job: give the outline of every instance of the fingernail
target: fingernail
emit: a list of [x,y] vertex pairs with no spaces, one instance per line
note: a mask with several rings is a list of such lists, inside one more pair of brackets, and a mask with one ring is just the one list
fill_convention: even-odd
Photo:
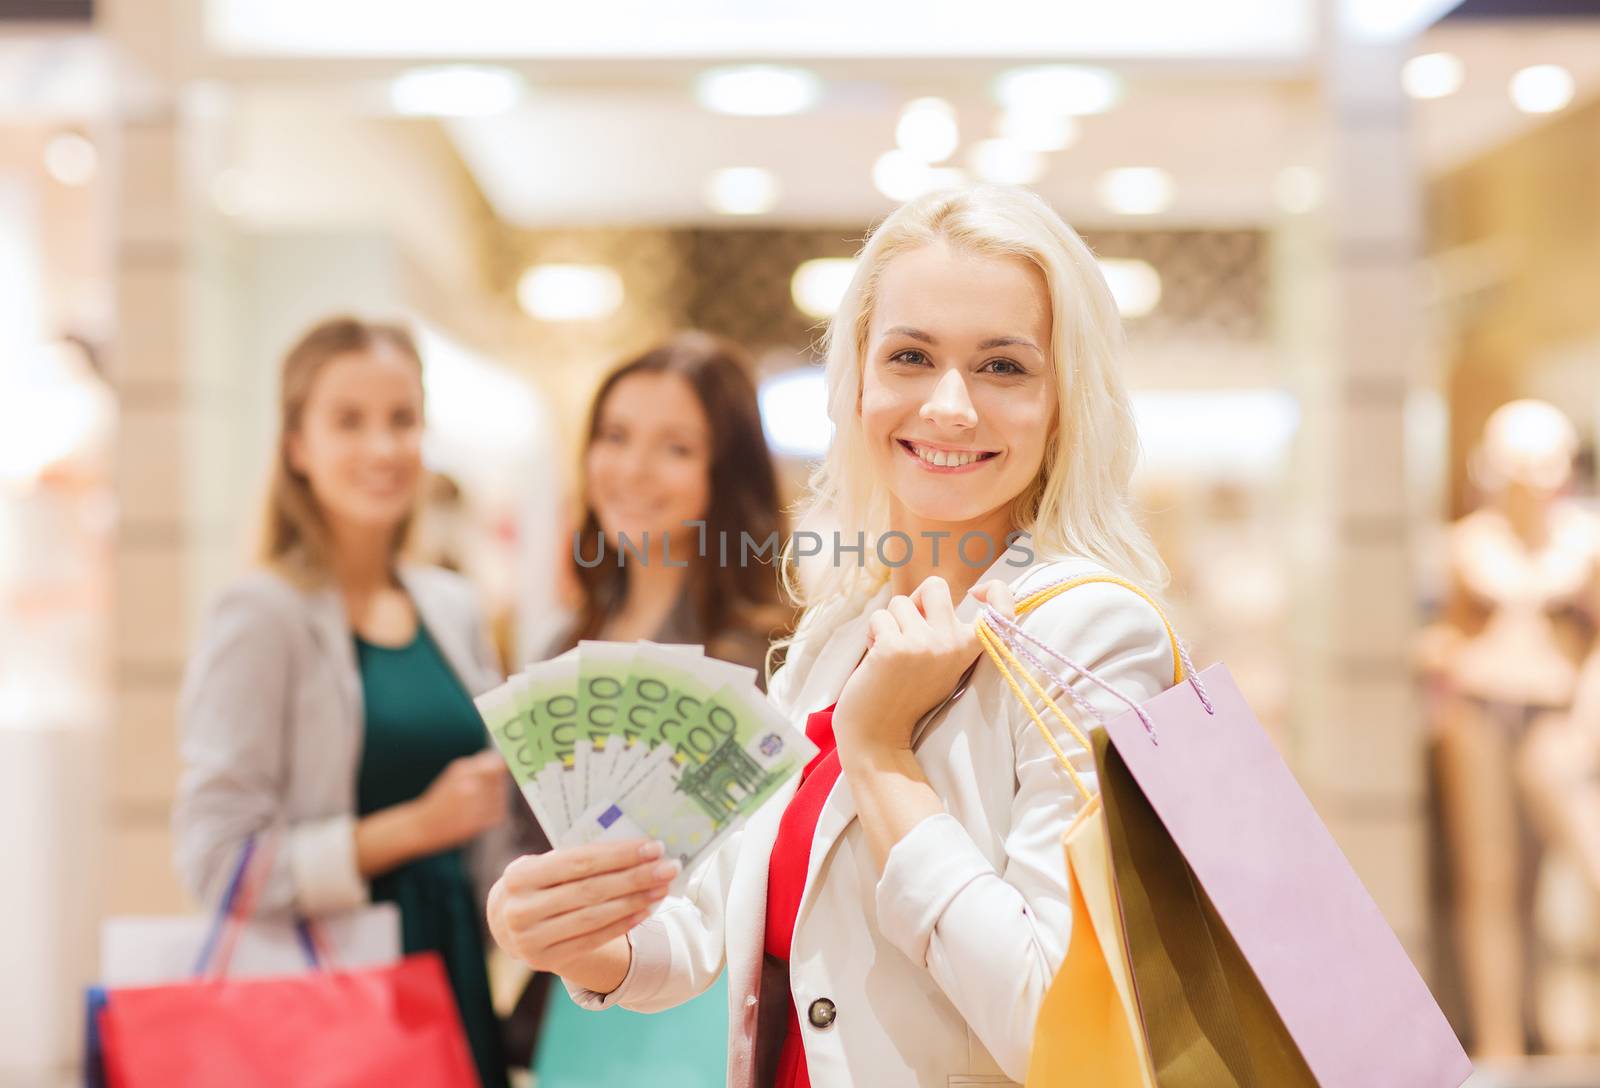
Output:
[[658,880],[665,880],[675,877],[680,870],[680,864],[675,860],[668,860],[655,866],[651,875]]
[[639,853],[641,858],[647,860],[654,859],[662,856],[664,852],[664,845],[659,841],[653,841],[643,844],[640,848]]

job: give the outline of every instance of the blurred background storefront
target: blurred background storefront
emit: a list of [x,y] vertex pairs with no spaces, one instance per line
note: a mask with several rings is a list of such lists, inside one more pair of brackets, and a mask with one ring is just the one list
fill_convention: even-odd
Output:
[[[420,542],[469,573],[491,599],[507,659],[536,643],[560,591],[575,450],[591,393],[607,366],[685,324],[734,336],[760,358],[764,422],[793,497],[828,436],[814,346],[863,233],[900,199],[965,178],[1030,185],[1051,201],[1100,254],[1130,331],[1129,366],[1145,448],[1140,500],[1176,579],[1170,597],[1199,657],[1226,660],[1464,1037],[1474,1031],[1442,886],[1429,709],[1415,647],[1451,592],[1446,527],[1484,499],[1470,472],[1483,424],[1503,402],[1537,396],[1562,408],[1582,439],[1568,495],[1592,506],[1600,391],[1600,3],[1548,0],[1235,0],[1201,5],[1135,0],[1116,5],[789,2],[652,4],[629,0],[511,10],[490,0],[0,0],[0,811],[8,886],[0,910],[0,1084],[67,1083],[101,917],[188,910],[171,871],[168,820],[177,767],[173,702],[195,622],[213,592],[245,562],[271,434],[276,360],[302,326],[336,310],[407,318],[420,333],[429,402],[428,462],[441,476]],[[1493,1084],[1600,1084],[1581,1057],[1600,1050],[1600,968],[1590,968],[1593,1016],[1552,1034],[1532,1011],[1525,1048],[1571,1054],[1497,1066]],[[1600,959],[1600,919],[1581,880],[1547,911],[1582,956]]]

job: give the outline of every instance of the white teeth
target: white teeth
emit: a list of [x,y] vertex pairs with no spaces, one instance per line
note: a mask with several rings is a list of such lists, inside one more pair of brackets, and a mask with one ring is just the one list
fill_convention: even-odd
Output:
[[921,460],[936,467],[961,467],[972,463],[980,459],[980,454],[972,452],[956,452],[934,449],[913,444],[912,449]]

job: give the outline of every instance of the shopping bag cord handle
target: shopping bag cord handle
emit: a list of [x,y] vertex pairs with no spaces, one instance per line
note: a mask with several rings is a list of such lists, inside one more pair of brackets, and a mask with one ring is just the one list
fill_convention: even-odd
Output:
[[[226,978],[242,928],[254,917],[256,902],[270,872],[273,850],[270,841],[266,847],[260,846],[258,836],[252,834],[246,840],[192,972],[196,978]],[[310,969],[319,970],[330,962],[326,942],[320,927],[301,915],[295,919],[296,942]]]
[[[1102,717],[1075,689],[1027,648],[1028,641],[1135,709],[1152,743],[1160,743],[1153,724],[1145,710],[1092,671],[1071,660],[1022,629],[1019,625],[991,608],[979,617],[975,630],[981,644],[1079,792],[1086,800],[1093,796],[1069,758],[1017,681],[1019,675],[1085,751],[1092,749],[1088,738],[1017,658],[1019,652],[1045,676],[1062,689],[1077,706],[1098,721]],[[1132,591],[1155,608],[1168,634],[1174,655],[1174,685],[1188,679],[1208,715],[1216,712],[1184,645],[1154,598],[1137,585],[1111,574],[1063,579],[1034,591],[1017,603],[1016,614],[1021,617],[1069,589],[1086,584],[1115,584]]]

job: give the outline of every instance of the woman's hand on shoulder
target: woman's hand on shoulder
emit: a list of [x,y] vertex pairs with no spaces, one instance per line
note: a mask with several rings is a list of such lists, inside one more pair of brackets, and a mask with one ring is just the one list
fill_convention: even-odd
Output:
[[[958,620],[948,584],[941,577],[931,576],[908,595],[896,596],[869,617],[869,650],[847,682],[833,717],[841,752],[908,750],[915,723],[949,692],[982,650],[973,623]],[[1014,612],[1008,585],[996,579],[974,588],[973,596],[1008,616]]]

